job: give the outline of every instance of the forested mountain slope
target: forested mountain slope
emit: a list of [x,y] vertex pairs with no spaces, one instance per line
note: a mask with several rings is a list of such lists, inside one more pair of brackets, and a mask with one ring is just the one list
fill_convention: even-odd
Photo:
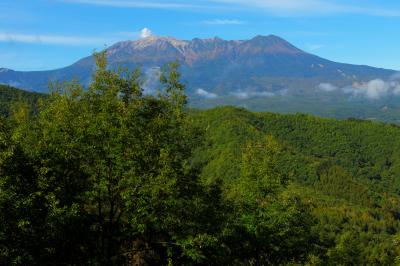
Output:
[[31,106],[33,109],[37,104],[39,99],[46,97],[46,95],[44,94],[37,93],[33,92],[29,92],[8,86],[0,84],[0,114],[5,115],[9,115],[10,110],[13,104],[17,102],[24,102]]
[[[269,113],[252,113],[244,109],[225,107],[194,113],[194,121],[206,130],[206,143],[196,152],[195,161],[203,166],[202,177],[209,183],[222,181],[225,193],[232,193],[232,187],[241,182],[241,170],[242,158],[249,143],[258,142],[264,143],[273,140],[281,145],[281,151],[275,161],[276,170],[290,179],[288,192],[297,194],[306,202],[310,202],[313,207],[313,213],[319,222],[312,229],[317,235],[318,260],[324,264],[341,265],[385,265],[394,263],[394,258],[399,250],[398,244],[400,225],[400,154],[400,128],[389,124],[352,120],[342,121],[319,118],[307,115],[284,115]],[[259,144],[255,149],[264,149],[265,146]]]

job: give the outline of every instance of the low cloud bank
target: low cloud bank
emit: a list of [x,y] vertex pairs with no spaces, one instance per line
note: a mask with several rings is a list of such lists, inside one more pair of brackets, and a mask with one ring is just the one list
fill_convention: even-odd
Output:
[[325,92],[341,91],[354,97],[361,97],[373,100],[379,99],[383,97],[394,96],[400,96],[400,72],[392,77],[389,81],[385,81],[381,79],[376,79],[366,82],[357,82],[353,83],[353,85],[340,88],[330,83],[322,83],[317,86],[317,90]]
[[354,95],[355,97],[359,96],[364,97],[371,99],[377,99],[391,95],[400,95],[400,86],[399,82],[395,81],[387,82],[379,79],[375,79],[370,81],[366,83],[356,83],[352,85],[354,86],[348,87],[343,89],[344,92]]
[[235,91],[237,92],[232,92],[231,95],[237,98],[242,99],[246,99],[254,97],[271,97],[276,95],[275,93],[271,92],[265,92],[267,91],[259,92],[253,92],[239,91]]
[[161,71],[159,67],[152,67],[154,68],[149,68],[145,70],[144,75],[145,73],[145,78],[143,86],[143,92],[144,94],[155,95],[157,92],[157,88],[159,85],[159,81],[161,73]]
[[323,83],[319,84],[317,88],[322,91],[327,92],[329,92],[334,91],[338,89],[338,87],[330,83]]
[[[236,98],[244,100],[246,99],[260,97],[271,97],[279,95],[285,95],[287,92],[287,90],[283,90],[275,92],[259,91],[246,91],[238,90],[233,92],[229,93],[229,96],[232,96]],[[200,88],[196,90],[195,94],[201,97],[208,99],[213,99],[221,97],[218,94],[210,92],[201,88]]]
[[209,92],[203,89],[200,88],[196,90],[196,94],[207,99],[214,99],[218,97],[218,95],[214,93]]

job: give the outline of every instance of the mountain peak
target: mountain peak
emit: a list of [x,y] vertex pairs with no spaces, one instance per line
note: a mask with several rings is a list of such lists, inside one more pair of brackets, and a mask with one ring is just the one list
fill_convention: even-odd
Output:
[[176,42],[180,42],[182,41],[177,39],[177,38],[169,36],[164,36],[152,35],[135,41],[138,42],[150,42],[161,41]]
[[177,38],[169,37],[152,35],[150,36],[136,40],[131,40],[119,42],[113,45],[107,49],[107,54],[111,56],[116,55],[117,57],[122,59],[128,55],[139,53],[144,50],[149,49],[153,51],[152,54],[156,51],[168,51],[177,50],[178,53],[182,53],[189,42],[176,39]]
[[246,43],[254,48],[259,48],[271,53],[282,53],[295,54],[299,54],[306,53],[288,42],[282,38],[278,36],[274,35],[262,36],[264,35],[258,35],[253,38],[247,41],[246,42]]
[[150,47],[157,48],[163,48],[168,47],[175,48],[180,53],[185,54],[188,48],[199,47],[213,49],[216,47],[232,47],[242,45],[244,49],[248,51],[274,53],[299,54],[304,53],[303,51],[297,48],[285,40],[275,35],[267,35],[269,36],[258,35],[249,40],[237,41],[230,41],[224,40],[216,36],[212,38],[195,38],[191,40],[180,40],[176,38],[168,36],[161,36],[153,35],[137,40],[119,42],[108,49],[109,54],[121,49],[129,49],[142,50]]
[[188,42],[187,41],[179,40],[173,37],[167,36],[162,36],[152,35],[147,37],[135,40],[131,40],[123,41],[117,43],[111,46],[109,49],[125,47],[139,48],[145,48],[145,47],[157,44],[164,43],[169,43],[174,46],[179,46],[184,45]]

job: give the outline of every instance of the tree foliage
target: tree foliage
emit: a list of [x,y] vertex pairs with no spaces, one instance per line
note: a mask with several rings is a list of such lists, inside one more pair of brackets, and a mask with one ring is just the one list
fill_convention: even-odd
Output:
[[116,70],[108,68],[105,53],[96,56],[97,69],[87,90],[76,82],[56,84],[51,94],[32,105],[28,100],[14,106],[0,121],[0,265],[298,265],[396,265],[400,260],[400,213],[398,209],[400,205],[400,129],[394,125],[350,120],[342,121],[323,119],[305,115],[282,115],[266,113],[251,113],[243,109],[227,107],[204,111],[188,110],[184,84],[180,80],[177,61],[166,65],[160,76],[160,88],[156,96],[143,93],[144,80],[139,68],[131,72],[121,68]]

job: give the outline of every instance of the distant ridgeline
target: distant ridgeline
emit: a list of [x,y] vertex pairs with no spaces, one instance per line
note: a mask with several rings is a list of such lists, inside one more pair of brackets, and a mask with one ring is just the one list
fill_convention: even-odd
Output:
[[13,105],[18,102],[23,102],[27,104],[31,107],[34,112],[39,99],[46,97],[46,95],[44,94],[34,92],[30,92],[18,89],[5,85],[0,85],[0,115],[8,116]]

